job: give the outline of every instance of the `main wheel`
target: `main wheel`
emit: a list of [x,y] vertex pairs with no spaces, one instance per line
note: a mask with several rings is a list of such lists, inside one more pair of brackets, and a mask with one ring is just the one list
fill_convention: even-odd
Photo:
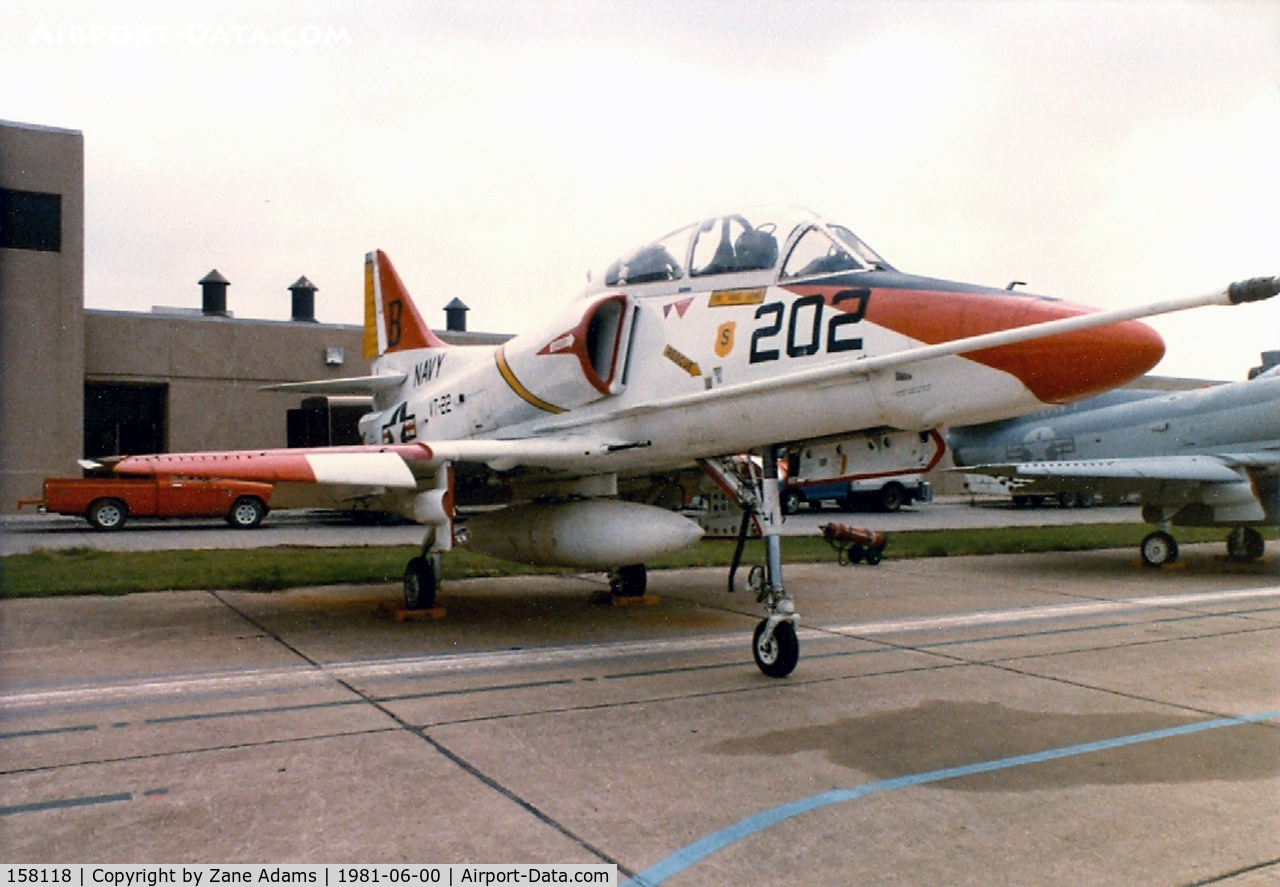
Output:
[[611,593],[620,597],[642,597],[645,593],[647,585],[647,572],[644,564],[636,564],[619,568],[610,573],[610,585]]
[[1265,554],[1265,541],[1257,530],[1251,527],[1238,527],[1233,529],[1227,538],[1227,547],[1229,556],[1233,559],[1247,561],[1259,559]]
[[88,508],[85,516],[89,523],[96,529],[106,531],[117,530],[124,526],[127,519],[128,510],[126,504],[122,500],[111,498],[104,498],[93,501]]
[[267,508],[260,498],[252,496],[243,496],[235,500],[231,509],[226,516],[227,523],[238,529],[252,529],[260,525],[267,512]]
[[1174,538],[1165,531],[1157,531],[1149,534],[1142,540],[1140,547],[1141,556],[1145,565],[1151,567],[1157,567],[1176,561],[1178,554],[1178,547]]
[[432,558],[418,556],[408,562],[404,576],[404,598],[406,607],[411,610],[430,609],[435,605],[437,586],[437,579]]
[[793,671],[798,661],[799,651],[798,638],[793,624],[788,621],[780,622],[775,628],[771,639],[766,643],[762,642],[767,623],[766,619],[758,624],[753,636],[753,651],[756,664],[765,675],[772,677],[784,677]]

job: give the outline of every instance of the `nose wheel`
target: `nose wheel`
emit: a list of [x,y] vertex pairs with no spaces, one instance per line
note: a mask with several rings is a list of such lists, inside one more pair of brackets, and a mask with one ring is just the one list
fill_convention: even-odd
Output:
[[790,619],[779,615],[774,615],[760,622],[755,630],[753,638],[753,652],[755,661],[761,672],[770,677],[784,677],[791,673],[797,665],[799,656],[799,642],[794,624]]

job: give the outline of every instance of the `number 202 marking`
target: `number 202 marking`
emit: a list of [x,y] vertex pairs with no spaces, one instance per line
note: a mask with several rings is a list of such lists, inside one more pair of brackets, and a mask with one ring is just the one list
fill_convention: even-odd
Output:
[[[805,357],[819,352],[824,344],[822,334],[825,302],[822,296],[816,294],[797,298],[791,304],[787,326],[785,348],[788,358]],[[870,289],[860,288],[840,291],[832,300],[833,307],[850,300],[857,300],[858,304],[851,312],[835,312],[826,325],[825,349],[828,354],[863,349],[862,337],[847,337],[842,328],[861,322],[865,316],[870,297]],[[780,359],[780,348],[765,348],[761,346],[781,333],[787,311],[783,302],[772,302],[760,306],[755,313],[755,319],[760,320],[771,316],[772,320],[754,331],[751,341],[750,360],[752,364]]]

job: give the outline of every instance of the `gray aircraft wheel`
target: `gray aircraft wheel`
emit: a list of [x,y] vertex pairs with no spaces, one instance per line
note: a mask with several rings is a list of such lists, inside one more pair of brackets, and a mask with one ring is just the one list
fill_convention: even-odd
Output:
[[1233,529],[1227,538],[1227,547],[1229,556],[1233,559],[1246,561],[1260,559],[1265,553],[1265,541],[1259,532],[1251,527],[1238,527]]
[[430,558],[420,556],[409,560],[404,576],[404,598],[406,607],[411,610],[430,609],[435,605],[437,582],[433,563]]
[[1145,565],[1151,567],[1157,567],[1176,561],[1178,554],[1178,547],[1176,541],[1169,533],[1162,531],[1157,531],[1149,534],[1142,540],[1140,547],[1141,556]]
[[769,642],[763,644],[762,639],[768,620],[762,620],[755,630],[753,637],[753,651],[756,664],[765,675],[772,677],[784,677],[793,671],[798,661],[799,651],[798,638],[793,624],[787,621],[781,622],[777,625]]
[[128,509],[123,501],[112,498],[93,500],[86,512],[86,519],[96,529],[106,531],[117,530],[124,526],[127,519]]

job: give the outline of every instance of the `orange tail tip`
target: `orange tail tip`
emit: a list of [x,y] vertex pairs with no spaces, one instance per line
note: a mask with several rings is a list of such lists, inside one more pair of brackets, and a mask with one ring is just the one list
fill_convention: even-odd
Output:
[[423,321],[405,287],[385,253],[378,250],[366,255],[365,270],[365,326],[363,344],[363,357],[369,359],[388,353],[416,349],[447,347]]

